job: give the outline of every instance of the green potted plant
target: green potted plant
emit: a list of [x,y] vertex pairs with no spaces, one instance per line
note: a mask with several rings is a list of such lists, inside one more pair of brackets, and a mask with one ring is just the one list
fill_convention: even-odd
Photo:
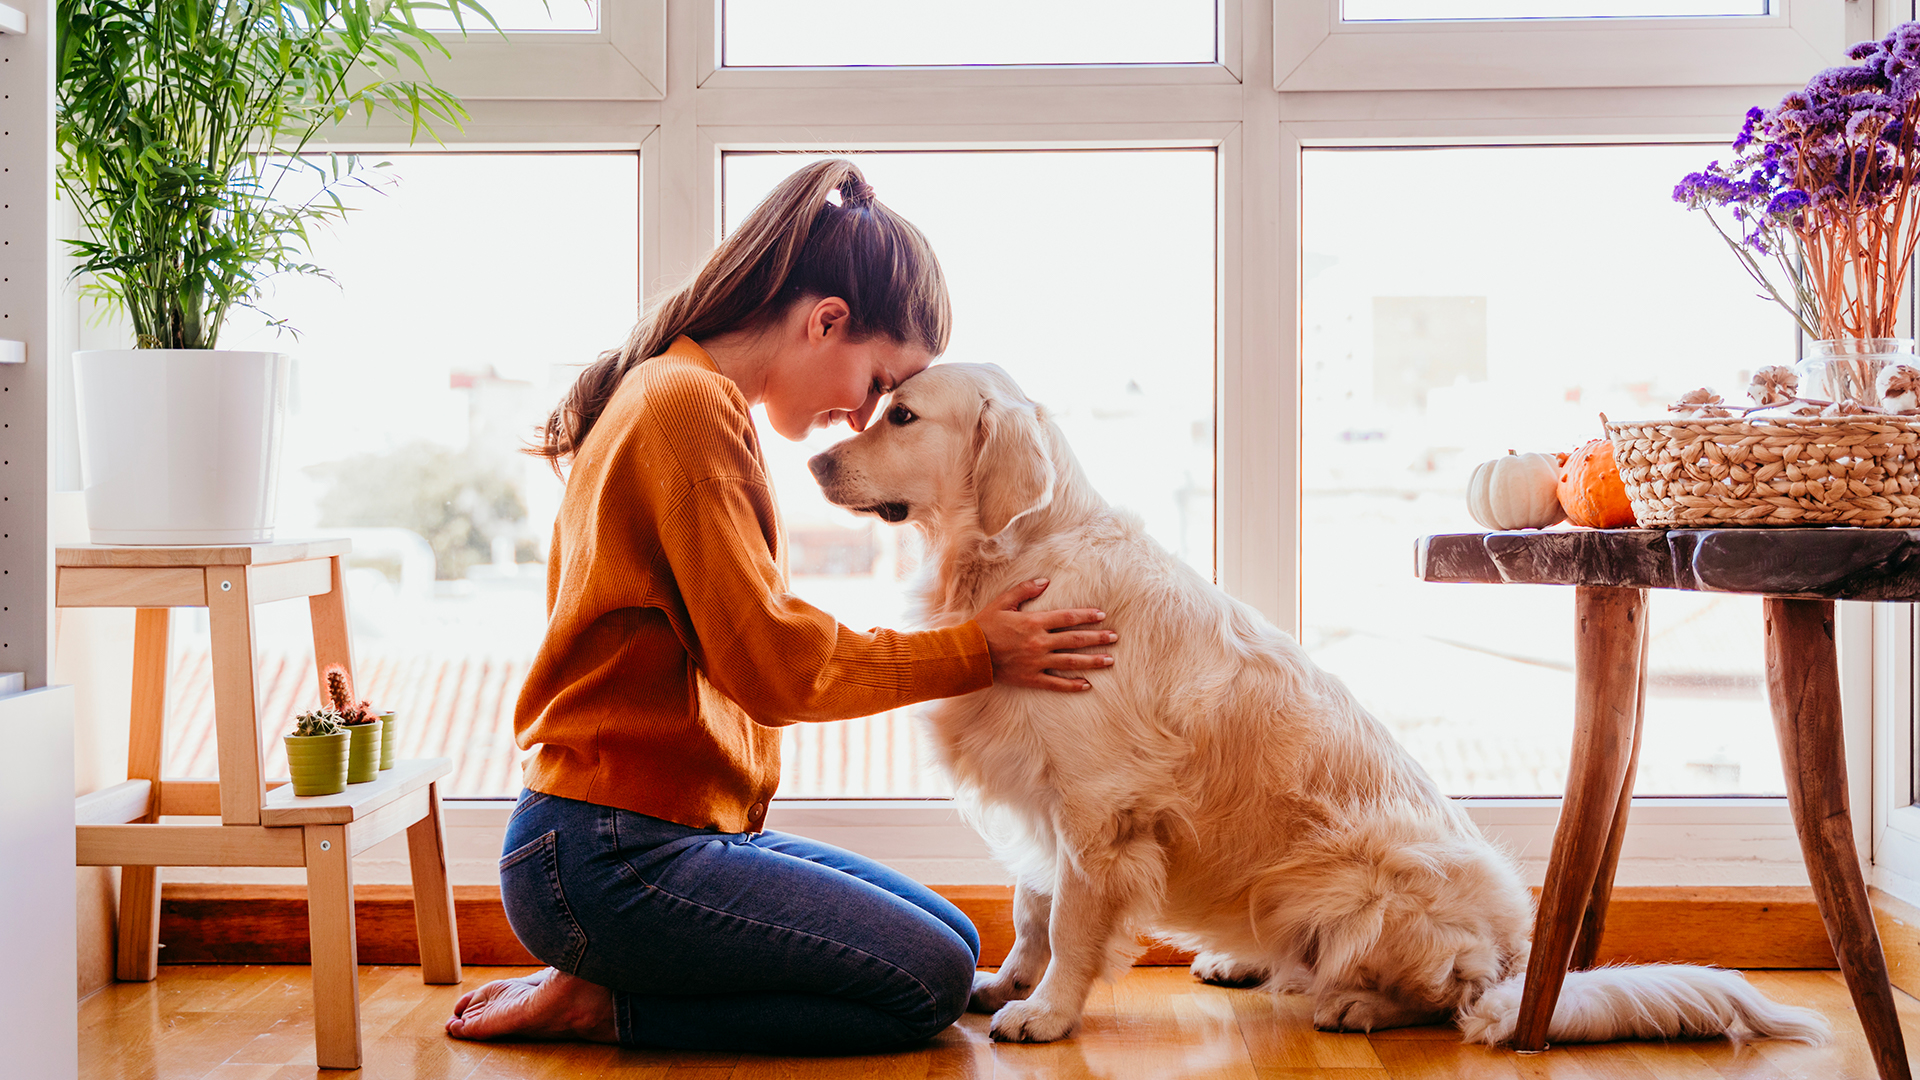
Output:
[[[277,454],[292,361],[283,353],[214,350],[229,312],[259,305],[266,281],[279,274],[326,274],[306,260],[308,230],[346,215],[345,190],[370,185],[371,167],[352,155],[328,155],[325,164],[298,157],[316,135],[354,114],[393,113],[409,122],[414,137],[466,116],[456,97],[430,83],[421,55],[448,50],[416,21],[416,11],[451,11],[462,27],[470,17],[493,20],[474,0],[57,0],[56,179],[87,231],[71,241],[88,294],[131,316],[136,348],[78,352],[75,365],[89,524],[95,543],[242,543],[272,539]],[[300,170],[317,175],[318,193],[298,202],[279,197],[282,182]]]
[[341,724],[339,715],[325,708],[297,715],[293,732],[284,737],[293,790],[296,796],[333,795],[344,790],[347,782],[351,735]]
[[350,678],[342,666],[336,664],[326,667],[325,676],[331,711],[340,717],[340,723],[351,736],[350,758],[347,779],[348,784],[374,781],[381,767],[382,751],[382,724],[367,702],[355,700]]
[[379,729],[378,771],[386,771],[394,768],[397,746],[397,714],[391,710],[381,710],[365,699],[356,702],[350,679],[340,665],[329,665],[327,672],[329,683],[329,694],[335,703],[335,709],[343,715],[350,726],[377,721]]
[[391,709],[378,713],[382,731],[381,740],[381,754],[379,768],[382,772],[394,768],[397,751],[397,713]]

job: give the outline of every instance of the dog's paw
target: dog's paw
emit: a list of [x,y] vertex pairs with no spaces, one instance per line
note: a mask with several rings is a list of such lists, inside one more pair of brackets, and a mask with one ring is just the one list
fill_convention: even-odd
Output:
[[1190,967],[1191,974],[1202,982],[1223,987],[1242,988],[1255,986],[1267,981],[1268,972],[1256,964],[1237,959],[1225,953],[1208,952],[1198,955]]
[[1315,999],[1313,1019],[1317,1030],[1332,1032],[1371,1032],[1373,1015],[1376,1010],[1378,995],[1362,991],[1326,992]]
[[1010,1002],[994,1015],[990,1031],[991,1036],[995,1041],[1037,1043],[1054,1041],[1065,1037],[1072,1031],[1079,1019],[1076,1013],[1052,1008],[1041,1002],[1030,1000]]
[[1315,999],[1314,1024],[1318,1030],[1332,1032],[1365,1032],[1442,1022],[1447,1018],[1445,1012],[1408,1004],[1385,994],[1362,990],[1342,990],[1325,993]]
[[975,972],[968,1008],[970,1012],[994,1014],[1009,1002],[1026,998],[1031,993],[1032,987],[1021,983],[1009,972],[1003,971],[998,973],[984,972]]

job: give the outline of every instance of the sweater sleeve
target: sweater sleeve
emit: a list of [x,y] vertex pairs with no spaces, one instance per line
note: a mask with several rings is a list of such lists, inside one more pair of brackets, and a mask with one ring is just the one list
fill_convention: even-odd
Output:
[[750,417],[736,408],[721,410],[723,418],[690,438],[674,439],[683,489],[661,507],[659,541],[667,575],[677,586],[692,640],[684,642],[710,682],[760,723],[774,725],[870,715],[921,701],[973,692],[992,683],[985,636],[974,622],[930,631],[852,630],[788,591],[773,555],[774,503],[753,447]]

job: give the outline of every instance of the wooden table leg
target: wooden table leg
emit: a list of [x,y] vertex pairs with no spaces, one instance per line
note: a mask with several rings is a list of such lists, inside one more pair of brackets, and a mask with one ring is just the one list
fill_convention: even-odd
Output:
[[1588,900],[1581,928],[1569,964],[1569,971],[1587,970],[1595,965],[1601,941],[1612,888],[1630,812],[1645,724],[1648,619],[1639,619],[1640,635],[1640,655],[1632,739],[1624,779],[1612,822],[1604,855]]
[[446,866],[445,844],[437,782],[428,786],[428,813],[407,829],[417,933],[423,980],[427,984],[459,984],[462,974],[457,927],[450,884]]
[[229,825],[259,825],[264,789],[249,572],[246,566],[213,565],[205,569],[222,822]]
[[1613,824],[1620,815],[1635,742],[1643,655],[1646,594],[1644,588],[1576,587],[1575,730],[1565,797],[1536,918],[1533,942],[1513,1045],[1518,1051],[1544,1050],[1551,1018],[1591,899],[1612,842]]
[[[353,665],[349,622],[345,591],[342,558],[335,556],[330,559],[331,591],[309,597],[309,607],[319,698],[323,702],[329,699],[325,671],[329,665],[338,664],[353,678]],[[356,693],[365,696],[364,689],[356,680],[354,686]]]
[[351,865],[347,827],[340,825],[312,825],[304,827],[315,1026],[316,1063],[323,1069],[359,1069],[362,1064],[356,940]]
[[[136,609],[127,777],[151,781],[149,810],[138,821],[159,821],[164,746],[170,623],[170,608]],[[122,981],[152,981],[157,975],[159,940],[160,891],[157,866],[127,866],[121,867],[120,903],[115,977]]]
[[1835,643],[1833,601],[1766,597],[1765,604],[1767,683],[1793,818],[1820,911],[1881,1078],[1910,1080],[1910,1071],[1887,968],[1855,848],[1849,804]]

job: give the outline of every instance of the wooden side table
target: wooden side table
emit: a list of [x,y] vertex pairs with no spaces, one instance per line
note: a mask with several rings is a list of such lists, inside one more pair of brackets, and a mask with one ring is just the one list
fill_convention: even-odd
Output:
[[[331,796],[294,797],[289,786],[269,786],[263,777],[252,616],[256,603],[308,596],[318,684],[325,699],[324,668],[337,663],[351,671],[351,652],[341,562],[351,543],[340,539],[201,547],[64,547],[56,549],[57,607],[128,607],[137,608],[127,781],[76,801],[77,864],[123,867],[117,975],[125,981],[151,981],[158,969],[159,866],[303,866],[307,872],[318,1065],[325,1068],[358,1069],[362,1060],[351,856],[403,829],[407,831],[423,977],[428,984],[457,984],[462,978],[436,781],[452,772],[449,758],[398,761],[376,779]],[[162,778],[170,607],[207,607],[210,622],[218,768],[218,779]],[[220,816],[219,825],[160,823],[162,815]]]
[[1920,602],[1920,531],[1848,528],[1847,529],[1561,530],[1434,535],[1419,540],[1416,572],[1427,581],[1572,585],[1576,588],[1575,733],[1563,805],[1538,910],[1514,1048],[1541,1051],[1567,970],[1591,967],[1598,948],[1630,803],[1642,727],[1646,663],[1646,592],[1650,587],[1764,596],[1766,678],[1792,814],[1816,900],[1882,1079],[1910,1080],[1911,1074],[1885,961],[1856,852],[1849,808],[1834,631],[1833,600]]

